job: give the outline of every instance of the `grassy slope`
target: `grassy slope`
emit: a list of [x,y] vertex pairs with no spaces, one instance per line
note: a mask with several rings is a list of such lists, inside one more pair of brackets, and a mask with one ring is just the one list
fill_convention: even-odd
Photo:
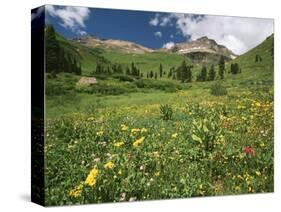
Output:
[[95,68],[97,63],[102,61],[104,63],[111,63],[102,56],[103,50],[98,48],[91,48],[83,46],[76,42],[75,41],[67,40],[63,37],[61,35],[57,34],[57,38],[60,44],[64,49],[66,52],[80,59],[82,65],[82,69],[83,75],[89,75]]
[[[273,60],[271,55],[271,51],[274,37],[273,36],[273,35],[269,37],[263,42],[256,47],[252,49],[244,54],[238,57],[226,65],[226,69],[229,70],[230,68],[230,63],[238,63],[239,65],[242,69],[242,73],[235,76],[231,75],[233,74],[229,74],[228,73],[227,78],[240,81],[240,83],[247,83],[247,80],[250,84],[254,81],[269,80],[273,81]],[[256,55],[260,55],[262,57],[262,61],[260,62],[255,62],[255,57]]]
[[[52,97],[48,97],[48,111],[51,116],[55,116],[73,112],[88,112],[91,105],[94,105],[98,107],[116,107],[124,105],[143,105],[143,107],[150,105],[158,105],[162,103],[172,103],[175,99],[182,104],[188,99],[191,99],[196,102],[211,100],[214,98],[209,94],[210,85],[214,82],[192,82],[192,87],[184,92],[184,94],[173,93],[169,93],[158,91],[153,91],[150,93],[132,93],[124,95],[114,96],[103,96],[91,94],[80,94]],[[262,43],[248,52],[231,61],[232,63],[237,62],[242,69],[242,73],[235,75],[226,73],[223,82],[228,88],[230,95],[235,95],[246,90],[253,85],[266,83],[273,84],[273,61],[271,55],[273,36],[271,36]],[[136,55],[110,51],[112,52],[104,52],[99,56],[103,56],[112,62],[118,62],[124,64],[129,64],[134,61],[143,71],[152,69],[156,71],[159,69],[159,64],[162,63],[165,71],[169,67],[182,63],[182,56],[169,53],[158,52]],[[78,51],[81,55],[83,63],[83,67],[94,67],[94,62],[95,58],[89,53],[90,49],[73,42],[70,42],[72,46],[77,46]],[[263,58],[262,62],[255,63],[255,55],[258,54]],[[195,67],[193,74],[195,80],[196,72],[200,70],[200,67]],[[82,74],[87,74],[90,69],[84,69]],[[230,69],[230,62],[226,66],[226,72]],[[176,83],[181,83],[177,81],[172,81]],[[163,78],[169,80],[171,79]]]
[[148,71],[159,71],[160,62],[163,66],[163,70],[167,73],[172,66],[177,67],[184,59],[188,61],[187,59],[186,59],[181,55],[165,52],[156,52],[141,54],[131,54],[114,51],[109,51],[111,52],[105,52],[103,55],[109,60],[113,62],[120,63],[126,66],[126,65],[130,66],[133,61],[137,67],[144,73]]

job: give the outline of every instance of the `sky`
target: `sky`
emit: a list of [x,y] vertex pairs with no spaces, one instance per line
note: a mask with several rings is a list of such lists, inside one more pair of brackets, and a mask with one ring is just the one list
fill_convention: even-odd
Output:
[[[274,24],[273,19],[251,18],[247,18],[224,16],[202,15],[156,12],[135,11],[129,10],[104,9],[80,7],[62,6],[58,6],[46,5],[46,21],[54,26],[59,33],[68,38],[72,38],[87,35],[92,35],[101,39],[117,39],[131,41],[153,49],[160,48],[169,48],[173,47],[175,43],[192,41],[204,36],[215,40],[219,44],[224,45],[236,54],[243,54],[260,43],[273,33],[274,29]],[[36,16],[36,14],[32,14],[32,18]]]

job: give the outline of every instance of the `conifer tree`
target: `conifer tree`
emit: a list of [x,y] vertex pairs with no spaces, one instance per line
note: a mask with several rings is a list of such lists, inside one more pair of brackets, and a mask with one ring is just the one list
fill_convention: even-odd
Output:
[[153,71],[151,69],[150,74],[150,78],[153,78]]
[[215,70],[214,69],[214,65],[211,65],[208,75],[208,80],[211,81],[215,80],[216,74]]
[[225,61],[223,57],[224,56],[221,56],[219,62],[219,73],[220,79],[223,79],[224,78],[225,66]]
[[50,73],[51,72],[58,73],[59,71],[59,65],[58,61],[60,49],[58,41],[57,42],[55,31],[53,26],[52,25],[48,25],[46,28],[46,35],[45,40],[46,46],[45,50],[46,54],[46,72]]
[[159,69],[159,73],[160,79],[163,75],[163,68],[161,63],[160,64]]
[[200,73],[197,77],[197,81],[206,81],[207,79],[207,70],[206,66],[202,66],[201,72]]

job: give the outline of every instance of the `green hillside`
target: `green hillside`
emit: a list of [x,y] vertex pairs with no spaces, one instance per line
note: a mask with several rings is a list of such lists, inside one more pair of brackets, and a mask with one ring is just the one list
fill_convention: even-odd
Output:
[[[190,65],[191,61],[182,55],[168,52],[156,52],[140,54],[130,54],[115,50],[107,50],[100,48],[91,48],[82,45],[76,41],[71,40],[67,40],[57,33],[57,38],[60,44],[64,49],[66,51],[80,59],[82,67],[82,75],[91,75],[95,70],[98,63],[109,65],[116,63],[121,64],[123,68],[130,67],[132,62],[138,67],[145,77],[147,72],[151,72],[149,71],[158,72],[159,70],[159,65],[162,64],[164,73],[167,73],[170,68],[179,66],[183,60],[186,60]],[[253,83],[252,80],[264,80],[268,78],[272,78],[273,72],[272,73],[273,66],[272,49],[274,36],[272,34],[263,42],[261,44],[226,64],[226,68],[225,79],[228,79],[228,83],[232,83],[237,80],[241,83]],[[243,73],[233,76],[235,75],[229,73],[231,63],[238,63]],[[194,64],[193,73],[193,81],[195,81],[196,77],[201,69],[201,64]],[[260,56],[261,61],[256,61],[256,56]],[[215,63],[215,71],[218,72],[218,67]],[[167,74],[165,74],[162,79],[167,79]],[[210,69],[210,66],[206,67]]]
[[[263,42],[256,47],[254,48],[230,62],[226,65],[227,70],[231,69],[230,68],[230,64],[233,63],[238,63],[242,70],[242,73],[235,76],[228,74],[228,78],[232,80],[238,80],[242,83],[246,84],[257,83],[261,83],[266,80],[268,84],[270,81],[272,85],[273,83],[273,70],[274,66],[272,52],[273,54],[273,47],[274,35],[271,35]],[[256,61],[257,56],[261,57],[261,61]]]
[[181,55],[176,54],[167,52],[156,52],[141,54],[132,54],[124,53],[116,51],[107,51],[109,52],[104,52],[103,56],[109,60],[109,61],[114,62],[120,63],[125,66],[130,66],[130,65],[133,61],[139,69],[144,73],[145,73],[152,70],[153,71],[159,71],[159,68],[160,62],[163,66],[164,71],[168,72],[170,68],[179,66],[182,61],[185,60],[190,62],[188,59]]
[[70,40],[65,39],[64,37],[57,33],[56,35],[57,39],[58,40],[60,45],[66,52],[71,54],[78,58],[79,58],[80,61],[82,66],[82,75],[86,75],[90,74],[94,69],[95,71],[96,65],[97,63],[110,64],[110,62],[104,57],[103,56],[104,50],[103,50],[99,48],[91,48],[81,45],[77,42]]

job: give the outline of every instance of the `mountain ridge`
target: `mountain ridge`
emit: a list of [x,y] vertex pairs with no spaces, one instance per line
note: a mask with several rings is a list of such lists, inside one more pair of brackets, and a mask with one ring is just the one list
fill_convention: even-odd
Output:
[[206,36],[201,37],[193,41],[187,42],[176,43],[173,47],[169,49],[163,48],[155,49],[149,48],[135,42],[117,39],[104,39],[98,38],[92,35],[85,36],[72,39],[73,40],[81,44],[81,45],[94,48],[99,47],[109,50],[115,50],[131,54],[141,54],[162,51],[166,51],[184,55],[184,56],[188,57],[195,62],[199,63],[203,62],[205,63],[209,63],[212,61],[216,61],[222,56],[227,60],[233,59],[237,57],[231,50],[224,46],[218,43],[214,40],[210,39]]

